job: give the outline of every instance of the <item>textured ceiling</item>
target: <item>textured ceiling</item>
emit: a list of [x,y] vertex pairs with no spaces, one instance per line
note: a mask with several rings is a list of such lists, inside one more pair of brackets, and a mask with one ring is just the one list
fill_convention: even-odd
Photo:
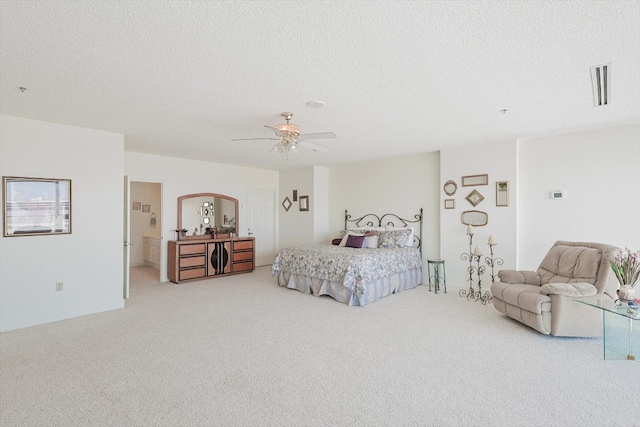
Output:
[[[638,1],[576,2],[533,1],[463,2],[333,2],[101,1],[0,1],[0,113],[121,133],[125,135],[125,150],[280,170],[310,166],[357,162],[429,152],[450,147],[640,122],[640,5]],[[334,132],[338,138],[312,141],[330,148],[326,153],[305,150],[286,161],[270,150],[272,141],[230,141],[234,138],[273,137],[267,126],[282,123],[282,111],[293,111],[292,123],[301,126],[303,133]],[[612,62],[611,105],[594,108],[589,67]],[[307,101],[323,100],[325,108],[308,108]]]

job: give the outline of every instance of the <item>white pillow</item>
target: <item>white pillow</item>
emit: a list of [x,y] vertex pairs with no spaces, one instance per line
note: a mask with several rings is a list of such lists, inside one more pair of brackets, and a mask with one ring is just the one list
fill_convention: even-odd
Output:
[[402,227],[386,226],[386,231],[400,230],[404,230],[406,229],[410,230],[410,232],[406,245],[407,247],[411,247],[413,246],[414,234],[414,228],[412,227]]
[[378,235],[366,236],[365,234],[364,245],[363,243],[363,248],[377,248],[378,246],[378,240],[379,236]]

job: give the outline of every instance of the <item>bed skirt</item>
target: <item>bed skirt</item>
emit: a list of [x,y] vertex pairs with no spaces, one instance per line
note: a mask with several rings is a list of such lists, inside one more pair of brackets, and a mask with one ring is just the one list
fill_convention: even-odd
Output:
[[277,275],[279,285],[290,289],[294,289],[304,293],[310,293],[316,296],[324,295],[328,295],[340,302],[352,306],[363,306],[394,293],[400,292],[404,290],[412,289],[420,285],[422,280],[422,268],[414,268],[390,276],[378,279],[370,283],[365,283],[363,287],[364,291],[362,295],[357,295],[357,293],[347,288],[340,282],[317,278],[280,271]]

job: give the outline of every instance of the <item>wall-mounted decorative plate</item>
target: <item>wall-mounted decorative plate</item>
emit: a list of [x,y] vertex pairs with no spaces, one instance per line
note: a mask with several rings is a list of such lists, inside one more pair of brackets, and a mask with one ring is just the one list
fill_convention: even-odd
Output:
[[471,205],[475,207],[479,204],[484,200],[484,196],[476,190],[474,190],[468,195],[467,195],[466,199]]
[[282,203],[282,205],[287,213],[290,208],[291,208],[292,204],[291,200],[290,200],[287,195]]

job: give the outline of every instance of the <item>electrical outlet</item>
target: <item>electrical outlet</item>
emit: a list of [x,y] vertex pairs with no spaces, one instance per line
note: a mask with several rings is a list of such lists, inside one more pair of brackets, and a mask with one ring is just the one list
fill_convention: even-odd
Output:
[[58,292],[63,291],[63,287],[64,283],[62,282],[56,282],[56,284],[55,291]]

